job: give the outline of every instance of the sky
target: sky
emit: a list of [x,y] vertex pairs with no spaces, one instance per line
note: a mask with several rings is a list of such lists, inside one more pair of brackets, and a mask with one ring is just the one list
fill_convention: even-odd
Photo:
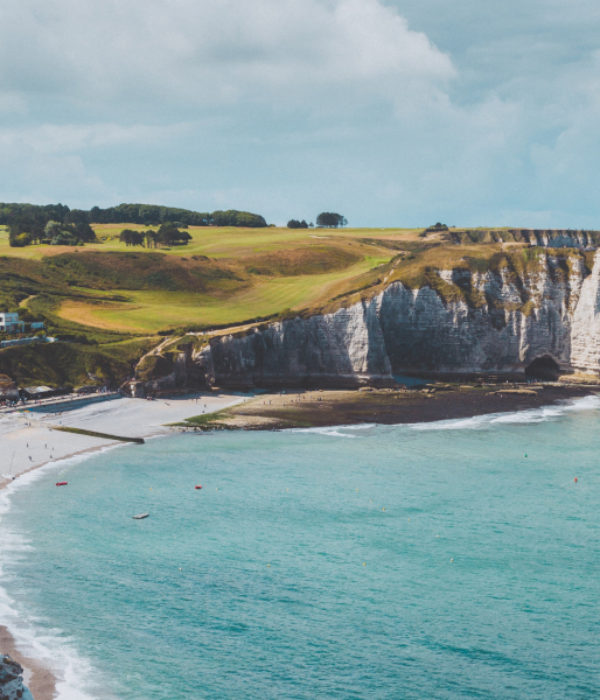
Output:
[[73,207],[109,206],[124,202],[145,202],[208,211],[232,208],[261,213],[270,223],[284,224],[292,217],[314,222],[319,211],[338,211],[354,226],[426,226],[439,220],[450,225],[600,228],[599,165],[600,155],[600,2],[594,0],[335,0],[2,0],[0,7],[0,157],[2,164],[0,200],[41,203],[61,202]]

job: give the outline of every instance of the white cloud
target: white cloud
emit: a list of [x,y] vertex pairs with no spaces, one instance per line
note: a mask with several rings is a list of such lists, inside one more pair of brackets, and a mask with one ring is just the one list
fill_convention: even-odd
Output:
[[1,198],[62,200],[74,205],[108,204],[132,198],[203,208],[251,207],[282,222],[287,215],[310,219],[318,205],[343,211],[355,223],[417,224],[447,218],[453,223],[486,223],[578,225],[593,218],[597,209],[595,180],[600,148],[596,125],[600,119],[600,65],[597,0],[581,0],[566,7],[564,0],[508,0],[499,6],[474,0],[196,0],[3,0],[0,33],[0,157],[8,176]]
[[4,128],[0,127],[0,157],[5,156],[7,151],[18,151],[22,154],[69,153],[78,152],[82,150],[125,145],[125,146],[142,145],[149,147],[159,139],[163,144],[168,139],[176,138],[189,132],[191,125],[185,123],[172,125],[162,126],[140,124],[125,126],[113,123],[101,123],[88,125],[68,124],[51,124],[33,125]]
[[4,0],[0,39],[0,86],[33,101],[45,95],[77,101],[94,99],[98,108],[109,105],[120,113],[123,103],[160,106],[160,100],[175,100],[180,110],[239,100],[290,100],[325,99],[328,90],[352,92],[359,101],[363,92],[391,98],[404,90],[418,93],[443,83],[455,74],[450,59],[432,45],[424,34],[412,31],[398,13],[378,0],[181,0],[53,0],[52,4],[37,0]]

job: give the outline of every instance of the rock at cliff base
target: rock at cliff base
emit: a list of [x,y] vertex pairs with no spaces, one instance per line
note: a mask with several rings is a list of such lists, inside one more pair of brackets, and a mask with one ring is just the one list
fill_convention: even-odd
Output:
[[33,700],[33,697],[29,691],[23,684],[23,668],[8,655],[0,655],[0,700]]

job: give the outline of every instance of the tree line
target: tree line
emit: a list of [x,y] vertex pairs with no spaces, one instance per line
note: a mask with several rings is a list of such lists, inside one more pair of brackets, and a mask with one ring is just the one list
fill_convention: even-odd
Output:
[[237,210],[217,211],[206,213],[177,208],[143,204],[123,204],[103,209],[94,206],[90,210],[72,209],[63,204],[37,205],[22,203],[0,203],[0,225],[8,226],[10,246],[25,246],[34,243],[47,243],[59,245],[70,245],[81,244],[96,240],[91,224],[108,223],[128,223],[152,226],[169,223],[181,228],[189,226],[228,226],[257,228],[267,226],[265,219],[260,215]]
[[94,206],[87,212],[90,223],[133,223],[145,225],[159,225],[166,222],[173,223],[180,226],[227,226],[260,228],[267,226],[266,220],[260,215],[248,212],[235,210],[218,210],[211,213],[163,206],[143,204],[120,204],[120,205],[103,209]]
[[8,226],[9,234],[9,245],[16,247],[21,247],[36,243],[44,243],[54,245],[77,245],[95,241],[97,236],[85,218],[78,215],[76,210],[66,213],[61,217],[61,210],[52,207],[42,208],[23,208],[18,211],[10,214],[3,223]]

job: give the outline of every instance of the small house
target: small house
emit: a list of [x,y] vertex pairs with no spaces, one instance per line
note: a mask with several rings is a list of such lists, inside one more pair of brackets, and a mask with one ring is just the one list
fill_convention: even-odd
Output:
[[25,330],[25,323],[19,319],[18,313],[0,312],[0,332],[9,333],[23,333]]
[[42,385],[40,386],[35,386],[23,387],[20,391],[21,398],[32,400],[40,399],[50,397],[56,395],[57,390],[47,386]]

